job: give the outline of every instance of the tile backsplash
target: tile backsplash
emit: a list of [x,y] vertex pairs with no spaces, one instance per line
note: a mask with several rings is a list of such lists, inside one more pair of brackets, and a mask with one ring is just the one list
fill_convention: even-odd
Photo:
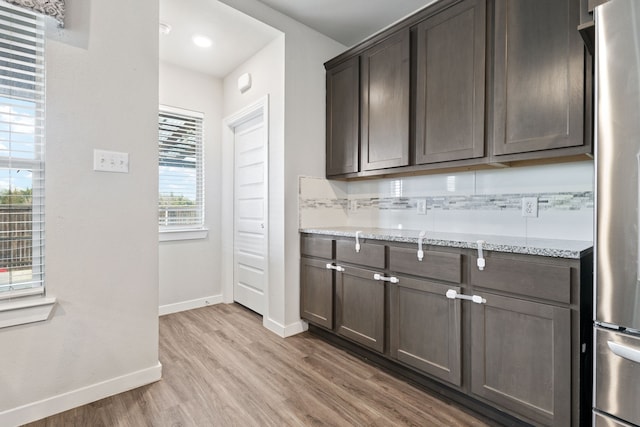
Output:
[[[301,228],[344,226],[393,228],[514,236],[593,241],[594,183],[593,161],[513,168],[363,181],[333,181],[320,178],[300,177],[299,196],[299,224]],[[538,197],[538,217],[522,217],[522,197]],[[426,202],[426,214],[418,214],[418,204]]]

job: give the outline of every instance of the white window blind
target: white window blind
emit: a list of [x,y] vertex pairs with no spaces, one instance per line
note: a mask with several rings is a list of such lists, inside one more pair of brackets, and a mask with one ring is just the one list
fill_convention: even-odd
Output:
[[45,121],[44,98],[44,26],[41,16],[1,2],[0,7],[0,300],[44,292],[44,125]]
[[167,230],[201,228],[204,224],[204,193],[203,138],[203,114],[196,112],[165,106],[160,106],[159,119],[159,221],[160,231]]

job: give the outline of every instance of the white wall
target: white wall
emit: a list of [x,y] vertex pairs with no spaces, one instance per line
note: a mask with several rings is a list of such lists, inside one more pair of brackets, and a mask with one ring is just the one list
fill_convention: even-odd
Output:
[[269,318],[265,320],[266,326],[284,336],[299,332],[303,326],[299,314],[299,247],[297,194],[298,188],[298,175],[318,175],[324,171],[325,118],[325,81],[324,62],[344,51],[346,47],[255,0],[223,0],[221,1],[279,30],[284,33],[284,94],[284,145],[280,147],[270,147],[270,190],[269,255],[270,259],[268,311]]
[[[59,31],[47,45],[46,216],[46,282],[48,295],[57,297],[58,303],[49,321],[0,329],[0,425],[9,426],[32,420],[156,380],[160,374],[158,359],[158,265],[157,194],[158,2],[154,0],[129,1],[125,0],[99,1],[67,0],[67,30]],[[93,148],[128,152],[130,156],[130,174],[97,173],[92,170]]]
[[195,72],[170,64],[161,62],[159,76],[159,103],[204,113],[203,130],[204,134],[205,190],[205,226],[208,230],[208,236],[204,239],[160,242],[159,255],[160,270],[159,277],[159,301],[161,314],[222,302],[221,274],[221,205],[220,200],[222,155],[221,151],[222,81],[215,77]]

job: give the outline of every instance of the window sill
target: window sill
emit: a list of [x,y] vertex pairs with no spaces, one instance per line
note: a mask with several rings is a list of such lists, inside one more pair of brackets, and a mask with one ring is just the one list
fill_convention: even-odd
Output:
[[10,327],[18,325],[43,321],[48,319],[56,303],[56,297],[38,297],[34,298],[23,298],[0,303],[0,328]]
[[198,229],[189,229],[167,230],[161,230],[159,233],[159,241],[162,242],[169,241],[190,240],[203,239],[207,238],[208,234],[208,228],[200,228]]

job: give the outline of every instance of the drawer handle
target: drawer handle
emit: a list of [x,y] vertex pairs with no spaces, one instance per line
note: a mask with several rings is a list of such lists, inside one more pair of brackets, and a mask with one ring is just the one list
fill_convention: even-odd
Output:
[[478,240],[477,243],[478,253],[477,264],[478,268],[480,271],[484,270],[485,264],[485,260],[483,254],[483,249],[482,245],[486,242],[482,240]]
[[355,250],[358,254],[360,252],[361,246],[359,240],[359,234],[363,232],[361,231],[356,231],[355,236],[355,241],[356,241],[355,246]]
[[611,351],[618,356],[634,362],[636,363],[640,363],[640,350],[636,349],[626,346],[620,344],[612,341],[608,341],[607,343]]
[[482,298],[481,296],[475,295],[470,296],[466,295],[460,294],[456,291],[452,289],[448,289],[446,293],[446,297],[450,299],[458,299],[469,300],[475,303],[480,304],[486,303],[486,299]]
[[335,266],[329,263],[327,263],[326,266],[327,269],[331,269],[335,270],[339,272],[342,272],[346,270],[342,267],[338,265]]
[[424,231],[419,232],[418,245],[417,257],[419,261],[422,261],[424,257],[423,244],[423,240],[425,236],[426,232]]
[[399,279],[396,277],[386,277],[380,274],[376,273],[374,275],[374,280],[391,282],[392,283],[396,284],[399,283]]

